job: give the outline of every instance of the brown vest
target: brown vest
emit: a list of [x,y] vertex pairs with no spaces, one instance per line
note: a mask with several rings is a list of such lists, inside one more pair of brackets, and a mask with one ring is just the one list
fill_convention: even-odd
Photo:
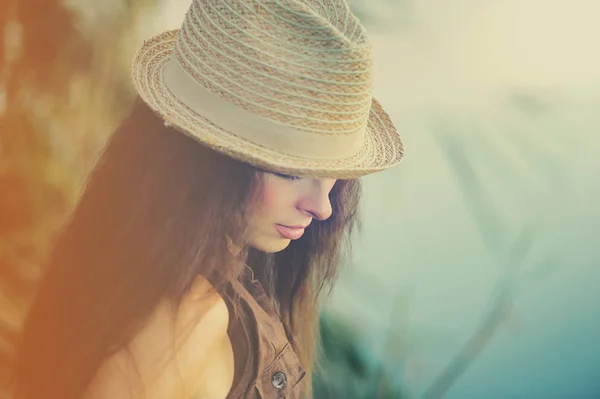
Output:
[[235,290],[240,298],[239,317],[230,317],[228,332],[233,348],[235,363],[235,372],[233,385],[227,399],[273,399],[277,398],[296,399],[302,398],[299,383],[306,374],[290,342],[278,311],[269,298],[259,281],[247,274],[243,282],[236,281],[231,283],[230,289]]

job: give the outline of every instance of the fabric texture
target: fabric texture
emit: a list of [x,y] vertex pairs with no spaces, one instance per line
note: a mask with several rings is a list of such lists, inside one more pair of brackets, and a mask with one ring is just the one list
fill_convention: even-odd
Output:
[[301,395],[299,382],[304,378],[306,372],[299,360],[277,310],[271,302],[259,281],[247,276],[241,281],[235,281],[231,283],[231,288],[240,296],[240,312],[238,317],[231,316],[228,332],[233,348],[235,363],[235,373],[233,385],[227,399],[274,399],[278,398],[299,399]]

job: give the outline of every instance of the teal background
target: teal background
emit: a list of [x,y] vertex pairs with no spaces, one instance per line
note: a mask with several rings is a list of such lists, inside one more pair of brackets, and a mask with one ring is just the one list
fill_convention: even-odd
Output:
[[[377,96],[388,109],[405,139],[406,159],[399,168],[365,178],[364,235],[357,240],[355,264],[345,273],[329,307],[344,317],[353,319],[373,351],[384,357],[394,357],[404,386],[418,397],[443,392],[447,398],[600,398],[599,242],[600,164],[598,157],[600,125],[600,57],[595,49],[600,28],[592,19],[598,14],[600,3],[589,1],[551,2],[527,1],[455,1],[450,4],[432,1],[414,2],[410,20],[394,32],[375,35]],[[474,340],[483,329],[483,341],[478,352],[459,355],[467,342]]]

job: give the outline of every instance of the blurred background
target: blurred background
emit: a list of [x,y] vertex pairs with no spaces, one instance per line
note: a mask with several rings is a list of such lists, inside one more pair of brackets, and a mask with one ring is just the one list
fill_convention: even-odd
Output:
[[[600,158],[600,32],[598,0],[353,0],[352,7],[371,33],[375,54],[375,93],[394,119],[405,140],[406,156],[400,167],[364,178],[363,234],[356,238],[354,263],[346,268],[322,315],[325,373],[315,380],[315,398],[600,398]],[[0,9],[0,399],[9,398],[5,389],[14,356],[16,337],[56,231],[74,205],[82,183],[99,149],[124,115],[133,98],[128,68],[132,55],[145,37],[179,26],[191,0],[1,0]]]

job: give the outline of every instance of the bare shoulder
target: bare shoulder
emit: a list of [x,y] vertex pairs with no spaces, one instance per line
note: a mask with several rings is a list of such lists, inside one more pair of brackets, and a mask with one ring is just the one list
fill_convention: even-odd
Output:
[[174,321],[177,328],[182,328],[185,330],[186,326],[197,327],[209,327],[218,334],[225,334],[229,323],[229,310],[224,300],[221,296],[203,276],[197,276],[190,291],[184,298],[174,313],[175,317]]
[[216,357],[222,357],[223,342],[228,340],[227,331],[229,320],[229,310],[224,300],[205,279],[199,276],[190,292],[177,307],[165,300],[160,303],[142,329],[133,339],[128,347],[121,350],[104,362],[94,379],[84,399],[125,398],[189,398],[190,392],[196,392],[199,388],[196,381],[201,381],[204,374],[211,374],[210,365]]

